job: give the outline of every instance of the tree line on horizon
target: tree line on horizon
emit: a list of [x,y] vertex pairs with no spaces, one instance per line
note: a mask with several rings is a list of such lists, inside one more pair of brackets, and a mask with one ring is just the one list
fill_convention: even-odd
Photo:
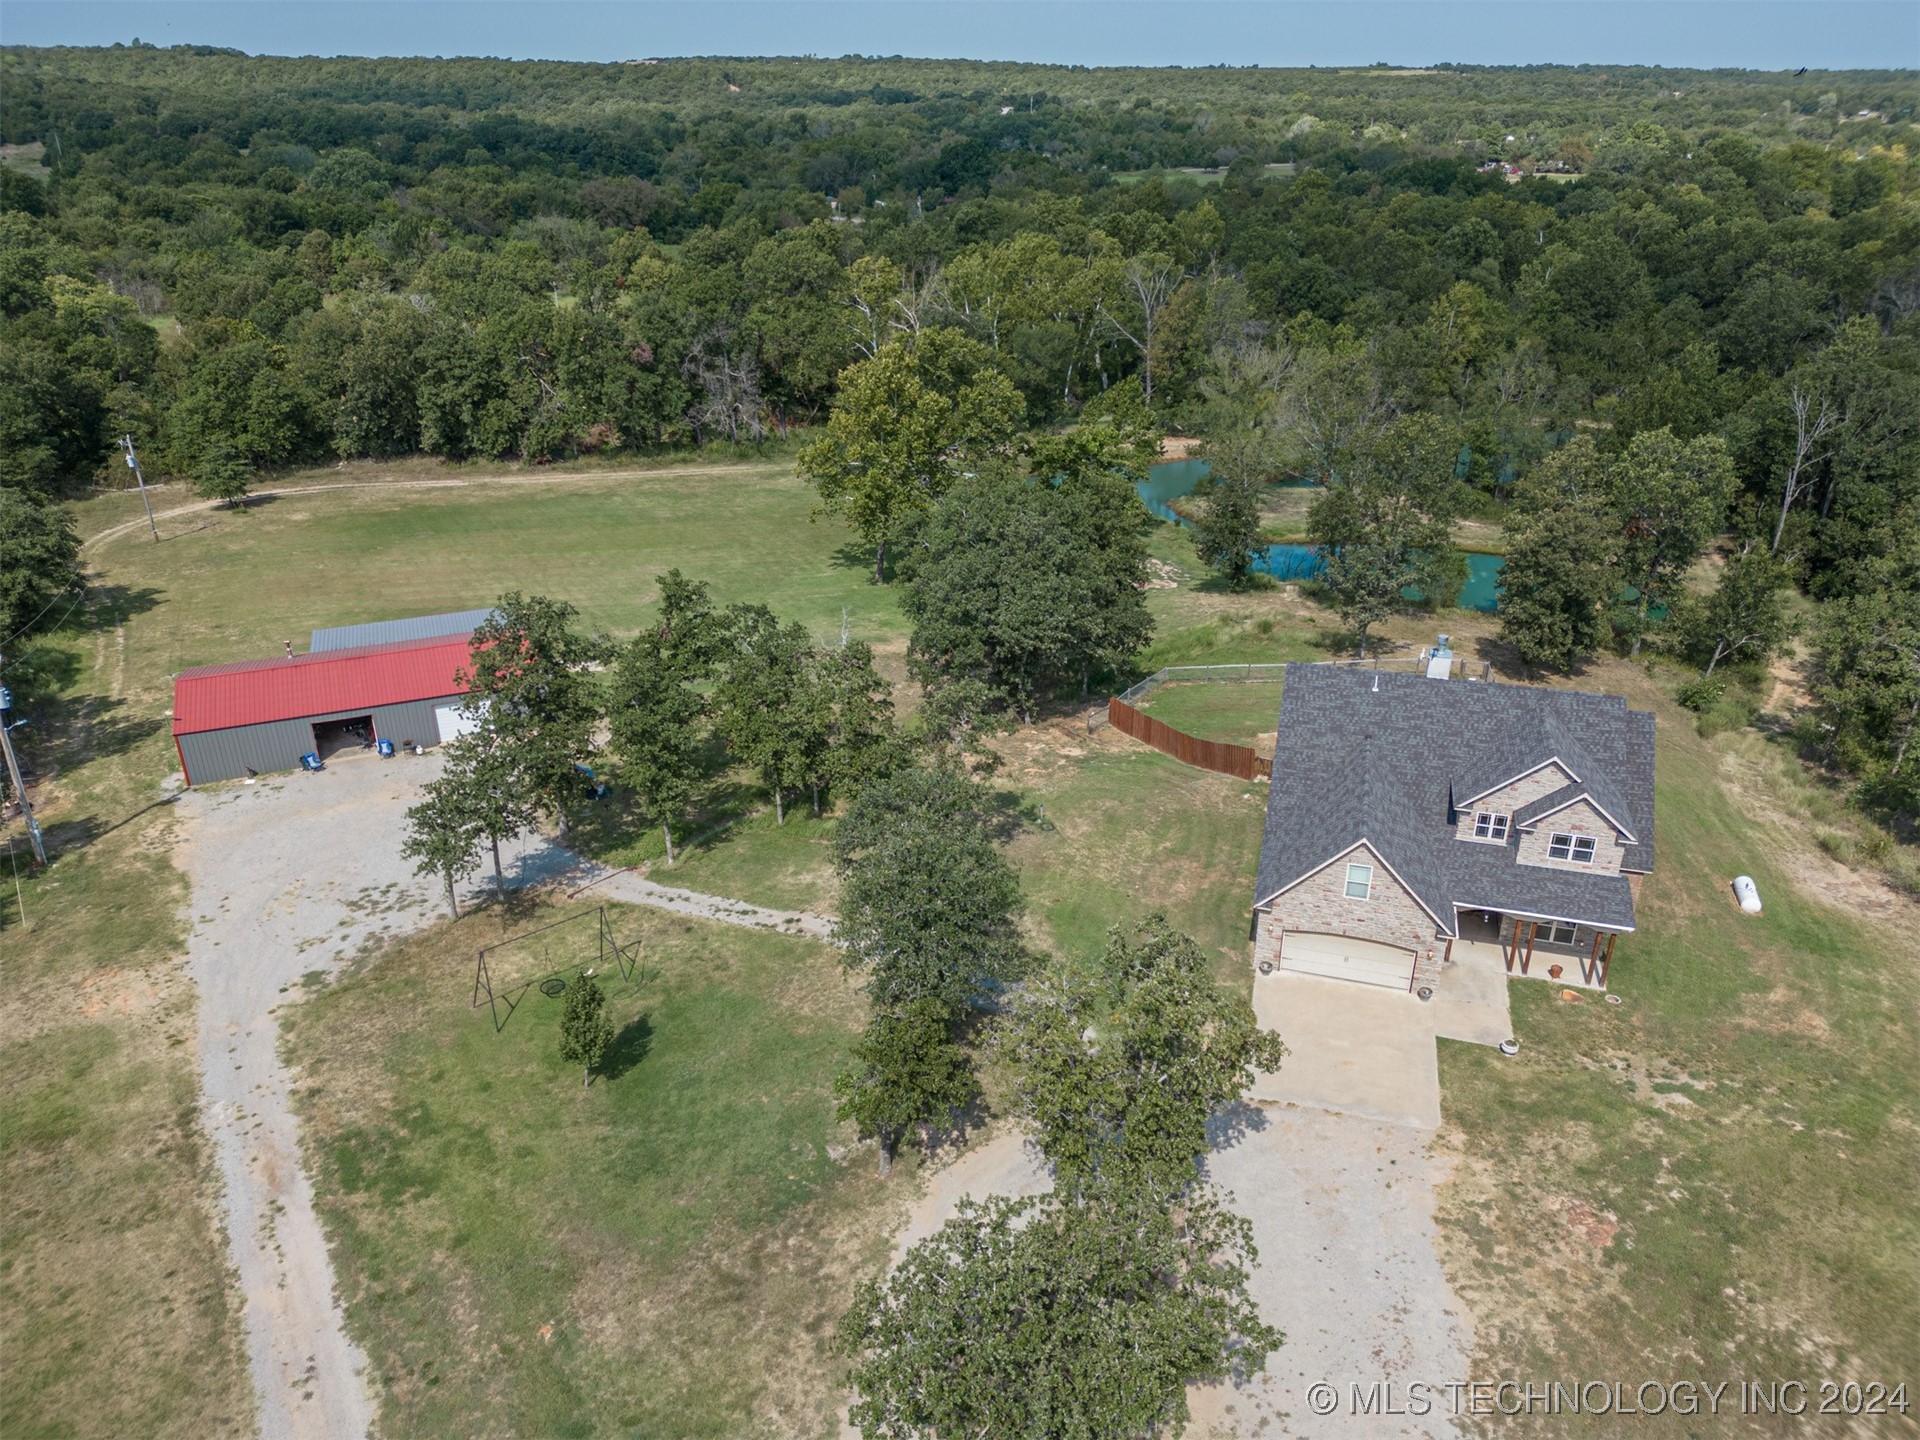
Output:
[[[271,61],[142,49],[1,52],[0,135],[45,148],[38,166],[0,165],[0,468],[12,545],[35,560],[3,596],[9,632],[60,616],[60,497],[120,470],[113,442],[132,434],[154,472],[233,500],[264,470],[322,460],[413,454],[540,461],[719,441],[750,446],[800,426],[802,466],[869,539],[911,511],[842,483],[863,462],[857,429],[914,376],[953,402],[920,439],[919,498],[930,505],[961,454],[989,457],[1123,413],[1205,438],[1223,484],[1212,552],[1242,577],[1259,542],[1260,487],[1283,476],[1321,485],[1312,538],[1340,562],[1327,578],[1359,633],[1411,591],[1444,597],[1453,574],[1436,537],[1463,512],[1508,522],[1514,576],[1539,568],[1515,622],[1538,663],[1567,665],[1602,639],[1634,647],[1698,515],[1670,504],[1651,548],[1643,501],[1611,489],[1566,513],[1528,498],[1579,473],[1631,491],[1652,445],[1675,457],[1718,442],[1726,462],[1674,472],[1733,479],[1721,519],[1753,562],[1703,636],[1703,669],[1764,649],[1783,584],[1844,607],[1848,637],[1828,645],[1826,755],[1851,768],[1908,773],[1901,615],[1916,502],[1920,273],[1911,98],[1894,77],[1751,77],[1659,71],[1168,72],[1165,93],[1129,99],[1103,72],[1045,72],[1060,84],[1022,110],[996,88],[1041,71],[885,62],[751,62],[725,82],[720,61],[588,68],[475,62]],[[1584,174],[1568,185],[1481,170],[1502,155],[1564,153]],[[1118,184],[1114,167],[1214,160],[1217,184],[1160,172]],[[1342,123],[1343,107],[1373,106],[1392,123]],[[851,74],[901,93],[837,93]]]

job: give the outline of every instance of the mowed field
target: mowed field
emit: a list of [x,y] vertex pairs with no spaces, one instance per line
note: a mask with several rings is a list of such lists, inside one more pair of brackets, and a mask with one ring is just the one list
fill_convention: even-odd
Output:
[[[402,943],[293,1012],[288,1047],[307,1078],[299,1098],[349,1323],[367,1347],[386,1434],[412,1436],[733,1436],[831,1434],[838,1397],[826,1344],[854,1279],[884,1263],[887,1232],[910,1192],[905,1172],[887,1185],[834,1119],[831,1081],[864,1017],[864,1003],[833,950],[821,943],[614,906],[610,924],[641,956],[637,985],[606,971],[616,1039],[605,1074],[584,1090],[579,1070],[558,1060],[559,1002],[532,991],[500,1031],[467,1004],[475,948],[580,908],[563,904],[504,917],[489,909]],[[538,975],[542,966],[510,952],[493,956],[501,984]]]
[[[1641,893],[1638,933],[1621,941],[1610,980],[1619,1005],[1565,1000],[1550,982],[1510,985],[1519,1056],[1442,1040],[1443,1144],[1460,1158],[1441,1210],[1449,1275],[1476,1318],[1476,1375],[1530,1379],[1797,1381],[1895,1385],[1920,1381],[1920,1234],[1910,1201],[1920,1166],[1920,908],[1820,854],[1772,764],[1753,764],[1766,743],[1750,732],[1704,740],[1637,667],[1603,661],[1589,678],[1659,716],[1657,866]],[[1851,1418],[1745,1421],[1753,1433],[1910,1435],[1916,1420],[1889,1414]],[[1675,1415],[1634,1421],[1635,1433],[1686,1435],[1723,1432]],[[1753,875],[1766,904],[1762,916],[1743,916],[1730,895],[1732,876]],[[1607,1428],[1564,1418],[1535,1422],[1534,1434],[1598,1434]]]
[[[0,930],[12,986],[6,1047],[5,1398],[10,1435],[245,1434],[250,1402],[193,1107],[190,992],[178,975],[183,887],[169,861],[167,675],[180,666],[268,654],[315,626],[477,605],[512,587],[560,596],[617,633],[641,622],[669,565],[832,636],[845,619],[905,687],[898,601],[783,463],[566,476],[411,468],[236,513],[201,511],[162,519],[163,544],[131,530],[90,552],[99,586],[62,639],[76,667],[51,750],[39,741],[58,865],[24,890],[32,931]],[[353,1331],[370,1356],[388,1434],[830,1434],[838,1380],[823,1339],[855,1276],[876,1265],[917,1174],[910,1163],[883,1186],[830,1112],[827,1088],[861,1013],[830,952],[806,942],[629,912],[658,980],[619,1000],[621,1073],[585,1092],[555,1058],[554,1004],[534,997],[501,1036],[465,1003],[475,936],[534,922],[486,911],[368,956],[346,981],[296,1007],[288,1042],[307,1069],[312,1162]],[[1790,761],[1753,731],[1702,741],[1665,693],[1675,677],[1608,661],[1574,683],[1623,691],[1660,720],[1660,865],[1614,970],[1621,1006],[1559,1002],[1539,983],[1514,986],[1517,1060],[1452,1045],[1443,1050],[1444,1145],[1461,1157],[1442,1214],[1450,1275],[1474,1312],[1482,1376],[1916,1379],[1918,1240],[1901,1201],[1920,1169],[1914,908],[1821,856],[1801,824]],[[1257,787],[1182,766],[1068,710],[1003,740],[998,778],[1024,819],[1013,841],[1037,946],[1090,958],[1108,925],[1163,907],[1217,956],[1223,982],[1245,983],[1245,925],[1265,797]],[[775,823],[763,795],[734,774],[708,834],[668,873],[638,821],[609,810],[581,838],[668,881],[769,904],[830,908],[831,817]],[[1152,547],[1181,579],[1150,596],[1161,633],[1143,665],[1325,658],[1336,623],[1291,586],[1231,597],[1198,575],[1186,536],[1166,526]],[[1210,738],[1269,744],[1280,686],[1180,685],[1155,693],[1151,713]],[[1464,654],[1500,660],[1484,616],[1396,620],[1390,638],[1414,646],[1447,628]],[[1744,921],[1724,888],[1741,871],[1759,878],[1768,912]],[[123,496],[81,506],[83,534],[140,514]]]

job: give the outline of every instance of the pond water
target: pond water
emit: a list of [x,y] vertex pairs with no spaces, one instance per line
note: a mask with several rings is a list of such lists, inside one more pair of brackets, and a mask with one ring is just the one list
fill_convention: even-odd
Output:
[[[1200,480],[1210,473],[1206,460],[1193,459],[1160,463],[1149,468],[1149,478],[1136,487],[1144,504],[1157,517],[1185,526],[1189,523],[1172,508],[1171,501],[1191,493]],[[1266,547],[1254,561],[1256,569],[1282,581],[1310,580],[1321,568],[1321,558],[1317,548],[1302,544],[1277,544]],[[1466,552],[1469,576],[1458,600],[1461,607],[1490,612],[1496,608],[1498,576],[1504,564],[1504,557],[1478,552]]]

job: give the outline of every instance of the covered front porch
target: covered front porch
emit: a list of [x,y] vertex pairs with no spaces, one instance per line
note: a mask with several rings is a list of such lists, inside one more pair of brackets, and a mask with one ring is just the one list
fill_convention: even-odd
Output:
[[1618,932],[1576,920],[1509,913],[1484,909],[1457,909],[1456,918],[1457,939],[1449,942],[1449,955],[1456,946],[1465,945],[1498,951],[1505,973],[1605,991]]

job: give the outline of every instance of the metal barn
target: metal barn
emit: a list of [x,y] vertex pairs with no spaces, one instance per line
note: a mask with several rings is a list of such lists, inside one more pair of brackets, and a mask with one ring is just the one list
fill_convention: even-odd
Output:
[[309,651],[315,653],[441,637],[466,636],[499,613],[490,607],[463,611],[316,629],[311,634]]
[[173,731],[184,777],[189,785],[239,778],[248,773],[295,769],[303,756],[385,740],[430,746],[452,738],[468,726],[457,708],[466,689],[457,676],[469,661],[468,636],[462,634],[191,669],[176,675]]

